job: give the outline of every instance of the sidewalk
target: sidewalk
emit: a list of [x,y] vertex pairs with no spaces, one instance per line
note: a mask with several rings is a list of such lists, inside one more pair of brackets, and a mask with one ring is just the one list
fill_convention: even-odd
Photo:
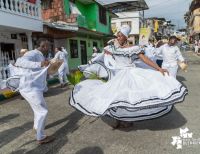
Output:
[[[11,91],[11,90],[7,88],[5,89],[0,89],[0,102],[6,99],[8,99],[18,95],[18,93],[16,92]],[[48,85],[52,85],[59,82],[58,78],[52,78],[48,80],[47,81]]]

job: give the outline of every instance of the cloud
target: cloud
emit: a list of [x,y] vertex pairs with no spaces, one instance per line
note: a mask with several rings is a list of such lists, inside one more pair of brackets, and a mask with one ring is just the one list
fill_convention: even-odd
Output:
[[167,19],[168,20],[172,20],[172,21],[177,27],[178,28],[182,28],[186,26],[184,19],[184,15],[189,8],[189,4],[191,3],[191,0],[146,0],[146,2],[148,5],[150,9],[145,11],[145,17],[163,17]]
[[[191,2],[191,0],[146,0],[147,5],[149,6],[149,10],[146,10],[145,13],[145,17],[163,17],[167,19],[168,20],[172,20],[173,24],[177,25],[177,28],[182,28],[186,26],[184,19],[184,14],[188,11],[189,5]],[[97,0],[103,2],[104,4],[113,1],[117,1],[115,0]]]

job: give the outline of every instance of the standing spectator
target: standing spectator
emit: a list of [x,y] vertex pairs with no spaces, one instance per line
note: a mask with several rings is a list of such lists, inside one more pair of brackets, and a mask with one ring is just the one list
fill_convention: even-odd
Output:
[[199,47],[198,41],[196,39],[194,43],[195,49],[195,53],[198,53]]
[[[156,55],[156,62],[159,67],[162,67],[163,60],[162,55]],[[156,47],[157,48],[162,47],[160,46],[164,45],[164,42],[160,40],[160,41],[157,42]]]

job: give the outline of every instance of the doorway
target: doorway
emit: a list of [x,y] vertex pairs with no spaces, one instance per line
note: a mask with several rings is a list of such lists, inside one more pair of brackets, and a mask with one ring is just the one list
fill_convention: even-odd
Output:
[[87,52],[86,41],[80,41],[81,57],[81,63],[83,64],[87,64]]

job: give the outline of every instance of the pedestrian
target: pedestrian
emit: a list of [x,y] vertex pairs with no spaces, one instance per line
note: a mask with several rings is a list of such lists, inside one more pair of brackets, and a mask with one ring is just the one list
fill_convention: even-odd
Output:
[[162,56],[163,60],[162,67],[163,69],[167,69],[170,75],[174,77],[175,79],[177,74],[178,68],[178,62],[180,62],[184,63],[185,61],[180,51],[180,50],[176,44],[178,40],[176,36],[171,36],[169,39],[168,43],[163,45],[156,50],[157,54],[158,55]]
[[94,45],[93,50],[92,58],[96,57],[98,53],[98,50],[96,46],[95,47]]
[[[162,55],[157,55],[156,53],[156,62],[159,67],[162,67],[163,60]],[[158,48],[165,44],[162,40],[159,40],[156,45],[156,48]]]
[[198,42],[199,41],[195,40],[194,45],[195,49],[195,53],[198,53],[199,47]]
[[63,62],[61,66],[59,67],[58,72],[59,79],[60,83],[60,87],[62,88],[69,82],[67,78],[67,74],[69,74],[68,62],[67,58],[68,60],[68,55],[67,51],[64,48],[58,47],[56,48],[55,49],[55,54],[54,59],[57,60],[63,60]]
[[32,50],[24,54],[24,55],[16,65],[16,67],[25,69],[24,70],[24,71],[20,76],[19,92],[25,99],[28,102],[32,109],[34,113],[34,123],[33,128],[36,132],[36,138],[39,144],[44,144],[53,141],[52,137],[46,135],[44,131],[45,127],[45,123],[48,111],[46,103],[44,99],[43,93],[46,87],[46,83],[47,71],[49,65],[49,61],[45,60],[44,55],[48,52],[49,46],[49,44],[47,40],[41,39],[38,42],[38,48],[34,50]]

